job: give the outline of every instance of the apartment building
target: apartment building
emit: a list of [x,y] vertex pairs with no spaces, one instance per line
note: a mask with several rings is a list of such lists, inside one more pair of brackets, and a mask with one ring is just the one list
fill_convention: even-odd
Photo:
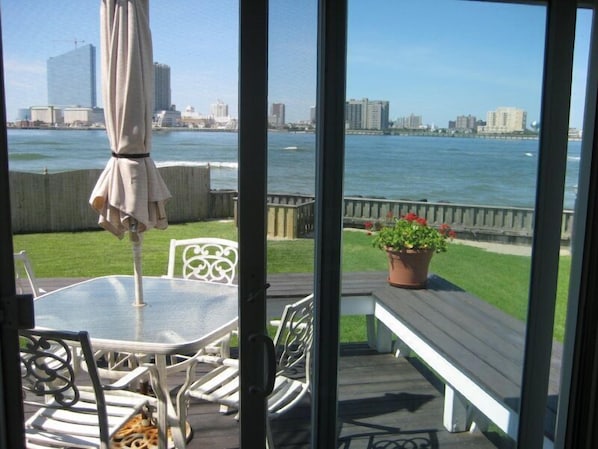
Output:
[[523,132],[526,128],[527,113],[525,110],[513,107],[500,107],[495,110],[487,112],[486,125],[484,126],[478,127],[478,133],[504,133]]

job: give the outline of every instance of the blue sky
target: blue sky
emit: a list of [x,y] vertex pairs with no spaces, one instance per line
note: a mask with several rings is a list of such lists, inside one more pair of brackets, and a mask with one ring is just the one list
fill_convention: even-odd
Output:
[[[387,0],[350,0],[349,16],[347,97],[390,101],[390,120],[413,113],[422,116],[424,123],[444,127],[458,115],[472,114],[484,120],[487,112],[501,106],[519,107],[528,111],[528,124],[539,118],[545,19],[545,8],[525,5],[510,5],[452,0],[391,1]],[[238,28],[238,2],[225,0],[150,0],[155,61],[171,65],[172,99],[180,110],[191,104],[198,112],[209,113],[211,104],[219,100],[228,103],[231,115],[237,116]],[[18,108],[47,103],[46,60],[75,48],[75,39],[99,47],[99,0],[0,0],[2,23],[8,118],[14,117]],[[316,66],[316,1],[275,0],[271,2],[269,101],[286,103],[287,122],[309,119],[309,107],[315,104]],[[571,126],[582,127],[585,64],[588,50],[590,14],[586,10],[579,15],[572,105]]]

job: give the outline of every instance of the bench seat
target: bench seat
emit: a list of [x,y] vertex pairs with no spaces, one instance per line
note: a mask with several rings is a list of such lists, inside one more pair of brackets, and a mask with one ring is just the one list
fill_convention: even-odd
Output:
[[[525,338],[525,324],[441,278],[432,274],[425,290],[411,290],[392,287],[388,285],[374,290],[375,306],[375,316],[378,322],[377,343],[379,351],[397,350],[404,355],[414,353],[441,378],[445,385],[445,399],[444,424],[448,431],[468,431],[480,417],[479,412],[513,438],[517,437],[518,417]],[[556,405],[558,397],[562,348],[560,343],[554,341],[550,377],[549,398],[545,421],[545,447],[552,447],[554,425],[556,420]],[[392,348],[392,335],[396,336],[397,340]]]

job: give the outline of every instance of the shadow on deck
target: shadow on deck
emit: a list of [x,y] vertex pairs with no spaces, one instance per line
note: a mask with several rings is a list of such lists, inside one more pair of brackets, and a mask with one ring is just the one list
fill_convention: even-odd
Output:
[[[450,433],[443,427],[443,387],[417,359],[398,359],[389,354],[380,354],[370,349],[364,344],[352,344],[341,347],[339,391],[338,449],[410,449],[414,448],[441,449],[474,448],[478,449],[507,448],[509,443],[501,440],[496,434],[485,435],[481,433]],[[195,432],[187,447],[191,449],[220,448],[239,448],[238,437],[239,425],[232,415],[220,415],[217,405],[193,400],[189,410],[189,422]],[[286,448],[290,449],[309,448],[311,433],[309,398],[286,414],[272,421],[272,428],[277,449]]]

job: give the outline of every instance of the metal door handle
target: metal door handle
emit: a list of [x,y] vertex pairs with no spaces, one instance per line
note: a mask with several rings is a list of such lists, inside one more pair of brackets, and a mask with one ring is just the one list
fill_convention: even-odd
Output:
[[251,334],[249,337],[249,343],[263,342],[266,353],[266,376],[264,386],[251,385],[248,390],[252,393],[267,396],[271,394],[274,388],[276,375],[276,365],[274,344],[271,338],[262,334]]

